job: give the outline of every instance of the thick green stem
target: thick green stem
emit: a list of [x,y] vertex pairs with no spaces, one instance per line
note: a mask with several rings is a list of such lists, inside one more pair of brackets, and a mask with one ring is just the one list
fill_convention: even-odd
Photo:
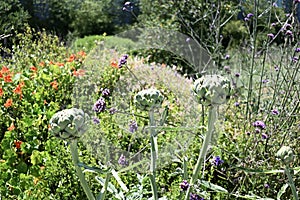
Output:
[[[217,119],[217,107],[213,106],[209,109],[208,124],[208,130],[205,136],[199,156],[197,162],[193,171],[192,177],[189,183],[190,183],[190,185],[196,184],[195,183],[201,170],[202,166],[204,162],[205,157],[208,150],[208,147],[211,141],[212,136],[214,132],[215,123]],[[189,196],[191,191],[191,187],[189,187],[186,193],[185,200],[189,200]]]
[[105,182],[101,192],[101,196],[100,200],[104,200],[105,198],[108,185],[111,175],[112,174],[108,173],[107,172]]
[[157,148],[157,136],[155,128],[154,112],[155,111],[151,109],[149,112],[150,126],[150,134],[151,152],[151,158],[150,173],[151,189],[152,187],[153,198],[154,200],[158,200],[157,186],[156,183],[155,178],[156,162],[158,149]]
[[299,199],[295,185],[292,177],[290,173],[290,168],[287,166],[286,165],[285,172],[288,178],[290,187],[291,187],[292,192],[295,200],[299,200]]
[[90,189],[86,180],[85,179],[83,172],[82,172],[80,167],[78,166],[79,160],[77,145],[77,140],[72,140],[70,144],[70,148],[72,156],[73,163],[75,167],[76,173],[79,178],[82,188],[83,188],[86,195],[88,199],[89,200],[95,200],[95,198]]

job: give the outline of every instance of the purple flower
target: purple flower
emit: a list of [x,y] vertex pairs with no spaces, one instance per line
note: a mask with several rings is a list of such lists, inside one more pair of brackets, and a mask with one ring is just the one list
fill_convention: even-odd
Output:
[[138,128],[137,122],[133,120],[133,121],[130,122],[129,127],[129,131],[132,133],[136,132]]
[[268,135],[264,133],[262,133],[262,139],[267,139],[268,137]]
[[226,53],[225,58],[227,61],[230,57],[230,55],[228,54],[227,55]]
[[99,124],[100,122],[99,118],[95,117],[93,119],[93,123],[95,124]]
[[290,36],[294,35],[293,34],[292,31],[288,30],[287,30],[285,34],[285,35]]
[[271,26],[276,26],[278,24],[276,23],[271,23]]
[[274,67],[275,71],[279,71],[279,67],[277,66]]
[[274,34],[270,33],[266,35],[272,39],[274,38]]
[[249,13],[248,15],[247,13],[247,18],[249,18],[249,19],[255,15],[251,13]]
[[118,161],[118,165],[119,164],[123,166],[125,166],[129,163],[126,161],[126,158],[122,153]]
[[132,12],[133,10],[133,4],[130,2],[125,2],[123,6],[123,11],[125,11]]
[[235,73],[236,78],[237,77],[240,77],[240,73]]
[[187,39],[186,37],[186,42],[189,42],[190,40],[189,36]]
[[299,47],[295,49],[295,52],[298,52],[296,53],[300,52],[300,48]]
[[255,131],[255,133],[260,133],[260,129],[258,128],[256,128]]
[[268,79],[264,79],[263,81],[262,79],[262,83],[266,83],[270,81]]
[[190,184],[186,181],[188,180],[183,180],[181,184],[180,182],[180,188],[184,191],[186,191],[188,189],[189,185]]
[[231,66],[224,66],[224,68],[225,72],[230,73],[231,72],[230,67]]
[[267,184],[264,184],[265,189],[266,188],[270,188],[270,185],[266,183]]
[[292,61],[296,62],[300,59],[298,57],[294,57],[293,56]]
[[249,21],[249,18],[245,17],[244,20],[244,21],[248,22],[246,21]]
[[280,112],[276,109],[274,109],[270,112],[274,115],[278,115],[279,113]]
[[239,102],[235,102],[234,105],[234,106],[238,107],[240,105]]
[[190,194],[190,200],[205,200],[199,196],[200,195],[194,194]]
[[102,94],[105,98],[106,97],[110,95],[110,90],[107,88],[106,88],[102,90]]
[[224,163],[224,161],[219,157],[221,156],[215,156],[212,161],[212,163],[214,166],[218,166]]
[[128,55],[126,54],[124,55],[120,58],[118,65],[119,67],[120,68],[127,63]]
[[266,127],[265,123],[262,121],[258,121],[260,120],[256,121],[253,123],[254,128],[255,127],[257,127],[261,129],[265,129]]
[[106,107],[106,103],[104,98],[102,97],[98,100],[96,100],[98,101],[94,104],[93,109],[96,113],[101,112],[103,112],[104,111]]
[[115,114],[117,111],[117,109],[112,107],[112,108],[109,109],[109,113],[111,114]]

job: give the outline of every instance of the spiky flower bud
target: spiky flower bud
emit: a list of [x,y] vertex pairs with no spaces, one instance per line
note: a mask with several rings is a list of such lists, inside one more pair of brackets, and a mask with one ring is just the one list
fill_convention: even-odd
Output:
[[195,81],[192,87],[192,92],[197,101],[202,104],[206,106],[212,106],[219,105],[225,103],[229,96],[230,90],[230,81],[226,78],[219,75],[205,75]]
[[276,154],[276,157],[280,158],[285,164],[289,164],[289,163],[293,162],[294,158],[294,154],[292,148],[291,148],[288,146],[282,146]]
[[148,110],[161,107],[161,105],[164,99],[164,97],[159,90],[152,88],[148,89],[146,89],[141,91],[136,94],[134,98],[134,102],[137,107],[142,110]]
[[87,129],[87,122],[88,116],[80,109],[74,108],[70,108],[72,109],[66,109],[58,112],[54,114],[50,120],[50,132],[56,137],[62,139],[75,139],[80,137]]

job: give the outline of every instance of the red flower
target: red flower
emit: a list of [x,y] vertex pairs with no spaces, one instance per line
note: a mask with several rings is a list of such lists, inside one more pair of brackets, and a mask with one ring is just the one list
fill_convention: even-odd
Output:
[[1,70],[1,73],[4,74],[9,73],[10,72],[8,67],[4,66],[3,66]]
[[69,58],[68,57],[67,62],[73,62],[75,60],[76,56],[75,54],[71,54]]
[[10,74],[4,77],[4,81],[8,83],[8,82],[12,82],[12,76]]
[[58,90],[58,84],[56,80],[55,80],[49,84],[51,85],[53,89]]
[[22,95],[22,93],[21,86],[19,85],[12,91],[16,94]]
[[4,95],[4,93],[2,88],[0,88],[0,97]]
[[117,62],[115,61],[111,61],[111,67],[116,68],[118,69],[119,67]]
[[21,144],[24,142],[20,141],[14,141],[14,143],[17,149],[20,149],[21,148]]
[[43,66],[41,67],[45,66],[45,62],[41,61],[39,64],[39,66]]
[[36,70],[38,69],[34,66],[31,66],[30,69],[31,70],[34,72],[38,71]]
[[7,99],[6,103],[3,105],[7,108],[11,106],[12,106],[13,102],[12,99]]

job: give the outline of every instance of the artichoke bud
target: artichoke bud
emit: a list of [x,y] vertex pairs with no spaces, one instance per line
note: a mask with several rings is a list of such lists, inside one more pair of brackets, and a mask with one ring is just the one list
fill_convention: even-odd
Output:
[[276,157],[280,158],[285,164],[289,164],[293,162],[294,158],[294,154],[292,148],[291,148],[288,146],[282,146],[278,151],[276,154]]
[[230,94],[230,81],[226,78],[219,75],[205,75],[195,81],[192,87],[192,93],[196,100],[200,103],[206,106],[209,106],[220,105],[226,102]]
[[164,97],[159,90],[152,88],[148,89],[146,89],[141,91],[136,94],[134,98],[134,102],[137,107],[138,108],[142,110],[148,110],[161,107]]
[[79,138],[87,129],[87,125],[88,115],[85,114],[81,109],[73,108],[71,109],[67,109],[60,111],[53,115],[50,121],[50,130],[52,134],[57,137],[63,139],[72,139]]

